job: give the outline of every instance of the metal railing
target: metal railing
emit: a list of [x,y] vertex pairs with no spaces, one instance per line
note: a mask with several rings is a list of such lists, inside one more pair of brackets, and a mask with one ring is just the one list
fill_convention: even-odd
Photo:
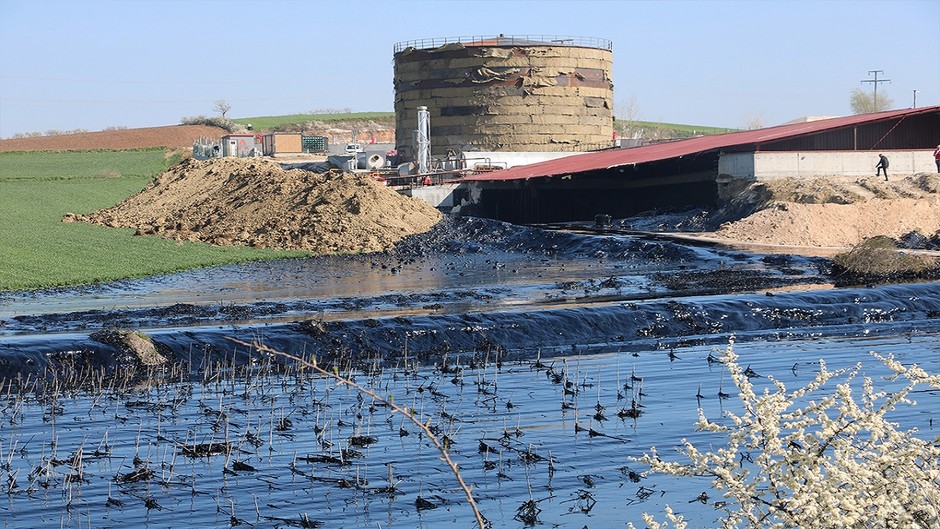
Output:
[[449,44],[460,43],[466,46],[521,46],[544,45],[584,47],[612,50],[612,40],[593,37],[549,35],[489,35],[487,36],[470,36],[442,37],[418,39],[396,43],[394,47],[394,54],[409,48],[413,48],[421,50],[437,48]]
[[[575,143],[571,144],[561,143],[550,145],[542,145],[536,150],[544,152],[582,152],[599,151],[619,148],[612,139],[608,141],[588,143]],[[478,145],[473,143],[469,143],[464,146],[474,148],[477,150],[486,151],[490,150],[491,145]],[[474,151],[465,151],[468,160],[480,158],[470,158]]]

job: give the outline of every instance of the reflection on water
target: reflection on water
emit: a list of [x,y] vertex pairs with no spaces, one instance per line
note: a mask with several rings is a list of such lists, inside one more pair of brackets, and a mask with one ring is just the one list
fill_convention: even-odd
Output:
[[[153,340],[191,354],[198,348],[229,354],[232,335],[275,342],[320,355],[331,346],[348,355],[355,347],[384,360],[382,371],[355,379],[414,409],[448,439],[462,473],[494,527],[523,527],[516,513],[523,501],[536,501],[539,525],[572,527],[621,527],[669,504],[697,526],[714,526],[714,507],[695,500],[709,487],[706,481],[640,476],[644,468],[630,460],[656,445],[665,456],[683,437],[705,445],[721,439],[692,430],[700,409],[713,420],[738,404],[718,395],[731,389],[722,365],[707,361],[713,347],[737,332],[740,361],[761,376],[752,380],[762,387],[771,375],[793,388],[810,381],[821,357],[832,369],[863,363],[865,373],[884,385],[885,368],[867,353],[891,354],[940,374],[940,287],[925,285],[772,294],[769,289],[816,284],[821,278],[810,260],[784,256],[764,257],[632,239],[547,232],[469,220],[474,236],[436,252],[285,260],[219,267],[145,279],[53,291],[0,294],[0,360],[42,361],[50,352],[97,347],[87,336],[102,325],[152,329]],[[182,519],[191,526],[324,527],[471,527],[474,519],[438,455],[417,430],[373,401],[323,379],[296,373],[105,391],[103,395],[63,394],[48,400],[11,396],[0,410],[0,479],[8,498],[0,504],[0,524],[6,527],[179,526]],[[893,419],[930,437],[937,436],[931,413],[940,406],[938,391],[917,393],[918,407],[900,409]],[[461,365],[445,370],[404,363],[420,350],[433,363],[447,355]],[[276,321],[322,318],[330,314],[320,333],[305,333]],[[508,353],[499,366],[487,355],[497,349]]]
[[[174,526],[184,519],[192,526],[222,527],[236,521],[263,527],[296,526],[306,516],[329,527],[473,527],[473,516],[438,455],[412,425],[356,393],[320,378],[268,376],[238,381],[169,385],[101,396],[62,396],[54,401],[21,403],[0,410],[4,484],[12,476],[16,484],[0,508],[0,519],[5,526],[86,527],[91,519],[94,525]],[[454,365],[445,372],[426,368],[388,369],[373,376],[356,375],[357,380],[413,408],[452,443],[452,453],[486,517],[497,527],[523,527],[515,515],[521,503],[533,498],[541,510],[537,521],[547,526],[621,527],[628,521],[640,524],[642,511],[661,512],[666,502],[697,526],[711,526],[716,515],[712,506],[694,500],[709,487],[707,481],[639,476],[644,467],[629,460],[656,445],[666,458],[683,437],[704,445],[721,439],[692,430],[699,406],[708,418],[718,419],[738,402],[717,397],[730,386],[722,365],[708,362],[712,347],[679,347],[671,351],[607,352],[474,367]],[[887,370],[867,353],[877,351],[940,373],[940,330],[934,322],[920,333],[867,340],[837,338],[762,340],[736,345],[741,361],[760,376],[751,380],[762,390],[771,374],[793,389],[810,381],[821,357],[832,370],[862,362],[863,372],[885,387]],[[902,408],[891,418],[929,438],[939,434],[930,419],[940,404],[940,391],[918,392],[919,406]],[[231,454],[186,455],[193,449],[231,444]],[[637,417],[619,416],[635,399],[643,412]]]
[[[554,249],[548,254],[526,251],[503,251],[486,249],[471,253],[425,255],[418,258],[402,258],[381,254],[360,256],[300,258],[213,267],[142,279],[126,280],[98,285],[29,292],[0,293],[0,319],[24,315],[55,314],[85,311],[106,311],[169,306],[177,304],[210,305],[242,305],[262,302],[285,303],[348,299],[370,299],[384,296],[434,294],[444,298],[450,293],[468,292],[504,299],[503,304],[520,305],[574,297],[609,280],[617,285],[609,294],[634,297],[654,295],[668,290],[662,278],[679,277],[697,272],[744,271],[765,276],[764,284],[773,281],[789,284],[811,284],[819,281],[813,264],[798,257],[781,265],[764,263],[758,256],[675,245],[665,257],[659,245],[650,249],[630,236],[602,237],[571,234],[568,251]],[[610,250],[615,243],[629,249]]]

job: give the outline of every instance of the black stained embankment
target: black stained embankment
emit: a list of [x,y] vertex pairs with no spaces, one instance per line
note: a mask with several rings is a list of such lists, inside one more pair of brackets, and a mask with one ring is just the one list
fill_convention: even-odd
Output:
[[[839,336],[873,337],[882,334],[933,332],[940,330],[940,284],[928,283],[867,288],[766,294],[723,295],[704,298],[690,297],[518,312],[451,314],[325,321],[314,319],[285,323],[213,326],[152,330],[142,329],[169,360],[185,364],[193,373],[212,363],[243,365],[259,359],[258,353],[231,340],[262,344],[283,352],[298,355],[315,355],[322,361],[356,365],[398,366],[409,363],[469,362],[475,360],[509,360],[576,352],[664,350],[689,343],[722,343],[733,333],[739,340]],[[62,365],[114,368],[127,354],[92,338],[92,333],[15,335],[0,342],[0,377],[7,378],[37,374]]]

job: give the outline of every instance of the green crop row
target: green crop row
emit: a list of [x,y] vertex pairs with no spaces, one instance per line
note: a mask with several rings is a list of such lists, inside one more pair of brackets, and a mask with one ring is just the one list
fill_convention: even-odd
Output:
[[306,253],[254,249],[242,247],[220,247],[199,243],[180,243],[154,236],[134,236],[134,229],[111,228],[79,222],[61,222],[66,212],[87,213],[116,204],[141,189],[164,170],[169,162],[163,150],[144,150],[140,151],[0,153],[0,291],[18,290],[81,284],[152,275],[221,264],[304,255]]
[[84,178],[151,177],[158,175],[166,169],[170,160],[165,149],[160,148],[119,151],[52,151],[8,152],[0,153],[0,181],[29,180],[54,180]]

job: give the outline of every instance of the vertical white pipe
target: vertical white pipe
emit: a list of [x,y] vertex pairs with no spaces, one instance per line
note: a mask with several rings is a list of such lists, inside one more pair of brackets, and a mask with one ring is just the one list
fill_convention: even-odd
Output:
[[428,165],[430,154],[430,116],[426,106],[419,106],[417,109],[417,129],[416,140],[417,156],[418,174],[424,174],[428,172]]

